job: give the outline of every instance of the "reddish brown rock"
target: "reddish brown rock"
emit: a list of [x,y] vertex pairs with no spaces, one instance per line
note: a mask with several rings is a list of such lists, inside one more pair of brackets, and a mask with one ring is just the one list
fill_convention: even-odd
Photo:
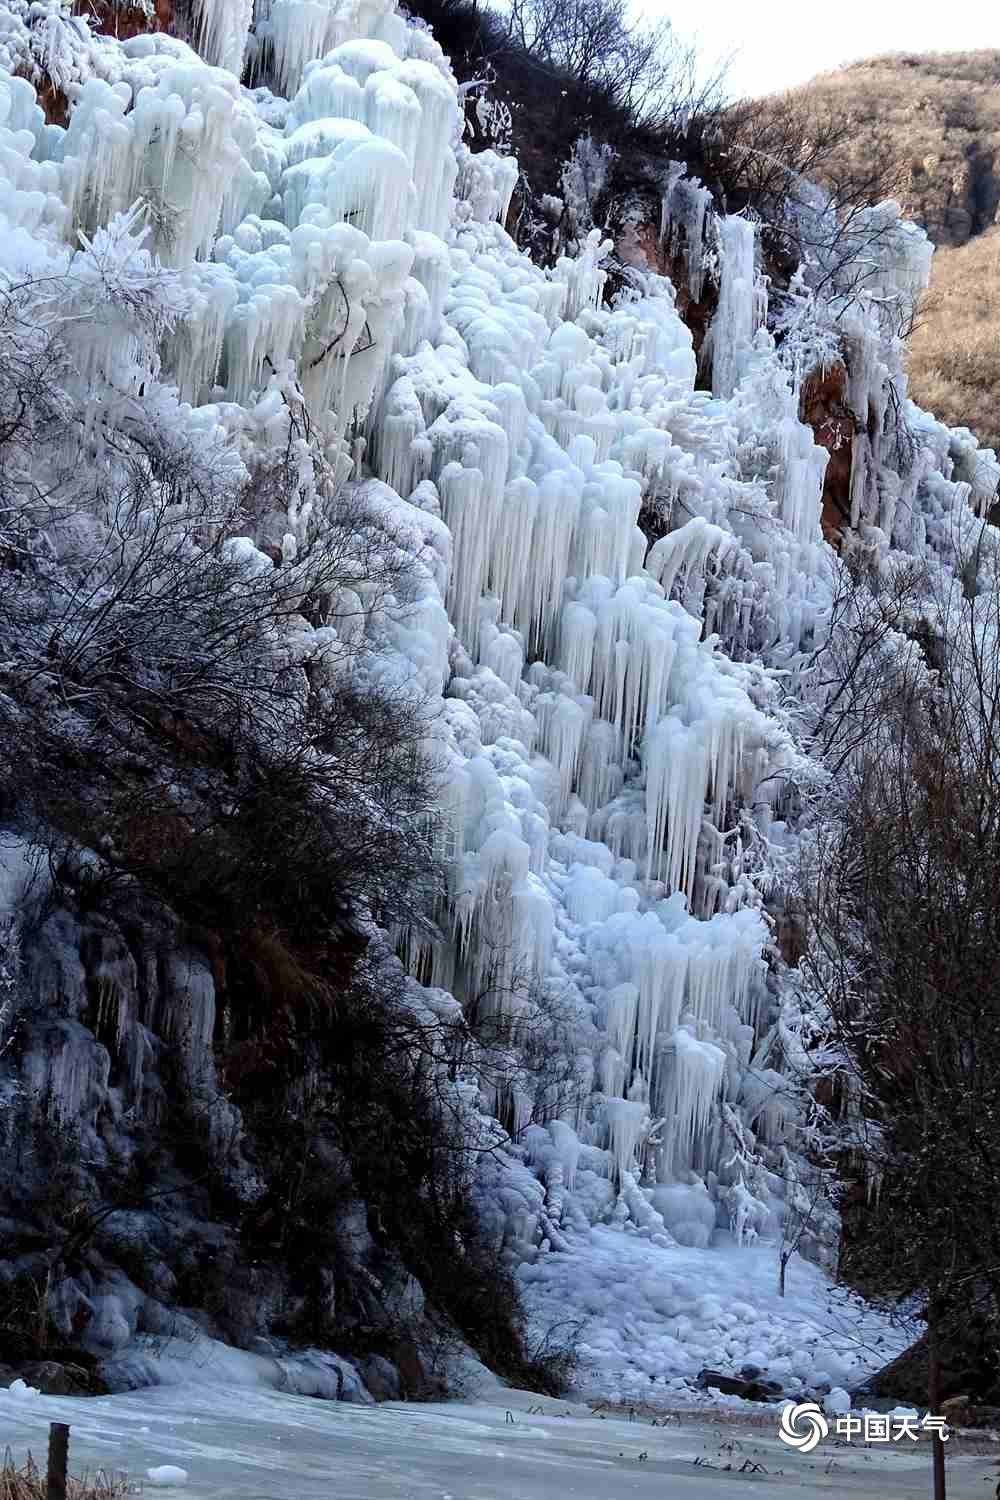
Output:
[[857,423],[847,404],[846,397],[847,371],[841,362],[827,370],[810,375],[804,383],[800,406],[800,419],[812,428],[815,442],[829,452],[822,499],[821,522],[824,536],[830,544],[838,547],[842,532],[850,521],[850,490],[852,449]]
[[155,13],[150,17],[139,5],[115,4],[113,0],[86,0],[86,11],[81,3],[74,5],[75,10],[88,15],[95,30],[101,34],[125,40],[135,36],[157,31],[171,32],[174,15],[174,0],[155,0]]
[[628,225],[628,230],[620,236],[616,246],[617,253],[626,264],[643,265],[670,279],[675,289],[677,312],[691,332],[695,353],[700,354],[718,299],[717,289],[706,276],[702,297],[698,300],[693,299],[688,288],[688,275],[686,258],[683,252],[672,254],[652,224]]

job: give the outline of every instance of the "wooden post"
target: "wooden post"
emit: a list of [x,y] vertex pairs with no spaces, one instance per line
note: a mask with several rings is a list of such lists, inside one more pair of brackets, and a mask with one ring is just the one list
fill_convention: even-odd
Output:
[[69,1426],[64,1423],[50,1423],[48,1454],[46,1500],[66,1500],[67,1486]]
[[[932,1299],[928,1312],[928,1398],[931,1415],[940,1415],[939,1311]],[[946,1500],[945,1450],[943,1440],[937,1432],[931,1436],[932,1450],[933,1500]]]

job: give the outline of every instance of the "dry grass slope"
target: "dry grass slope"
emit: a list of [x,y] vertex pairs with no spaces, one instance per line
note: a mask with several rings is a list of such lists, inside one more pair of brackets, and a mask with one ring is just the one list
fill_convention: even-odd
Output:
[[970,427],[983,443],[1000,450],[1000,227],[957,248],[939,248],[934,259],[931,288],[910,343],[911,396],[922,406],[950,425]]

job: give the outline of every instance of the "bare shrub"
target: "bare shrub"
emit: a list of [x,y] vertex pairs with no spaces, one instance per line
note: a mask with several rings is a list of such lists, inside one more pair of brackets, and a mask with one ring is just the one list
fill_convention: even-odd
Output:
[[[873,1190],[848,1245],[848,1270],[865,1291],[888,1299],[919,1298],[927,1319],[932,1350],[929,1398],[933,1408],[940,1397],[934,1341],[949,1321],[969,1327],[973,1308],[985,1306],[994,1346],[1000,1298],[1000,1236],[995,1209],[1000,1173],[1000,995],[996,959],[1000,928],[995,886],[1000,847],[1000,630],[996,530],[973,526],[958,549],[957,576],[933,567],[899,569],[862,556],[851,560],[852,574],[827,661],[830,676],[817,738],[831,772],[832,806],[818,824],[803,862],[799,890],[809,941],[801,966],[806,984],[825,1009],[855,1104],[855,1153]],[[941,1444],[935,1443],[937,1495],[943,1495]]]
[[[80,325],[104,306],[86,277],[83,293],[70,272],[57,287],[29,281],[0,293],[0,528],[5,564],[0,573],[0,808],[53,847],[61,839],[91,852],[72,874],[75,885],[139,880],[184,915],[254,926],[262,910],[303,930],[359,906],[421,921],[435,880],[429,816],[435,776],[424,749],[430,724],[410,685],[370,670],[384,607],[404,614],[415,588],[406,547],[360,485],[316,493],[312,520],[275,559],[255,549],[247,535],[245,501],[291,519],[297,502],[289,463],[249,478],[229,446],[184,428],[173,395],[147,383],[145,409],[105,424],[96,463],[87,445],[86,393],[75,377]],[[168,325],[175,284],[153,266],[122,290],[112,266],[104,292],[115,295],[116,316],[155,345]],[[323,627],[325,645],[299,665],[289,634],[305,624]],[[289,439],[303,432],[301,402],[289,416]]]

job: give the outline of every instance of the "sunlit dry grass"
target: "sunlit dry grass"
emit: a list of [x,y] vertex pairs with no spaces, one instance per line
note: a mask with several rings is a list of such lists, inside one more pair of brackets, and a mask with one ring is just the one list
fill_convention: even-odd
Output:
[[950,425],[969,427],[983,443],[1000,450],[1000,229],[994,229],[961,247],[936,251],[931,287],[910,342],[910,394],[922,406]]

